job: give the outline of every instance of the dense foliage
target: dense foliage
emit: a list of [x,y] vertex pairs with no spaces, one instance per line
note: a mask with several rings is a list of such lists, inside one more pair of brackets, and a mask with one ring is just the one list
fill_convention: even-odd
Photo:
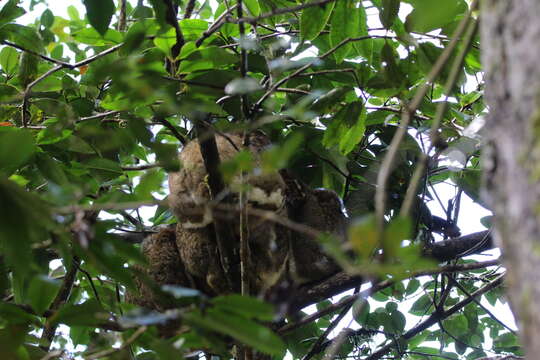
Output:
[[[460,199],[464,195],[485,206],[479,196],[480,175],[479,136],[475,129],[485,110],[475,5],[463,0],[242,0],[193,1],[157,0],[141,1],[82,0],[87,13],[80,14],[73,5],[67,8],[68,18],[59,17],[52,5],[30,23],[21,24],[20,17],[46,1],[34,0],[24,8],[15,0],[0,3],[0,320],[0,356],[6,359],[40,359],[46,355],[67,357],[160,359],[179,358],[194,348],[225,356],[232,341],[280,358],[320,358],[325,354],[341,358],[474,359],[489,355],[521,353],[515,334],[481,303],[504,304],[500,287],[502,272],[496,260],[483,263],[461,257],[490,248],[489,232],[447,240],[448,249],[438,255],[432,232],[440,230],[445,238],[452,234],[444,229],[459,219]],[[350,288],[359,293],[362,280],[350,281],[356,274],[373,284],[354,297],[349,295],[336,304],[314,297],[318,311],[308,319],[302,314],[277,321],[273,307],[252,297],[233,295],[209,298],[199,292],[174,286],[163,289],[177,297],[178,310],[165,313],[147,312],[123,301],[125,289],[133,289],[132,265],[145,263],[136,243],[156,226],[176,222],[164,202],[166,173],[179,168],[176,152],[195,135],[197,122],[221,132],[262,129],[276,145],[264,154],[264,172],[286,168],[308,185],[336,190],[343,200],[351,222],[348,249],[356,253],[353,260],[329,240],[326,247],[349,273],[349,280],[325,293],[327,298]],[[455,184],[456,196],[444,206],[447,219],[432,218],[425,203],[437,203],[437,183]],[[221,165],[223,177],[254,170],[248,154],[240,153],[236,159]],[[180,319],[190,328],[171,338],[161,338],[155,326],[170,318]],[[427,253],[452,264],[440,264],[428,258]],[[460,240],[469,240],[465,249],[454,250]]]

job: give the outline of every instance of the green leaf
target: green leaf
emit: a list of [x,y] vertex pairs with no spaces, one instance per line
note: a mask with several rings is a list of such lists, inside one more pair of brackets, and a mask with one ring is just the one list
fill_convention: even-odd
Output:
[[468,332],[468,322],[466,317],[461,315],[457,315],[450,317],[452,318],[447,319],[443,322],[445,329],[451,333],[456,335],[463,334]]
[[379,239],[374,217],[372,216],[365,216],[352,223],[348,233],[348,239],[354,251],[359,255],[361,259],[367,259],[372,256],[374,251],[379,244]]
[[[330,40],[331,46],[335,47],[344,40],[348,38],[353,38],[361,36],[360,17],[359,11],[356,6],[356,2],[352,0],[341,0],[336,2],[334,10],[332,14],[331,21]],[[334,52],[334,56],[338,64],[341,63],[353,48],[352,42],[343,45]]]
[[105,321],[109,318],[109,314],[105,311],[96,299],[90,299],[80,304],[74,305],[69,304],[62,307],[56,314],[49,318],[50,322],[55,324],[62,323],[67,325],[94,326]]
[[40,24],[46,28],[50,28],[53,25],[54,21],[54,16],[50,9],[46,9],[42,14],[40,18]]
[[25,10],[18,6],[19,0],[9,0],[2,8],[0,11],[0,27],[25,14]]
[[193,42],[199,38],[203,33],[203,32],[207,30],[209,26],[208,22],[200,19],[182,19],[180,22],[180,26],[182,30],[186,42]]
[[38,57],[34,55],[27,52],[22,52],[20,59],[20,65],[18,69],[18,73],[17,75],[21,84],[25,88],[34,80],[35,80],[37,76],[38,62]]
[[90,341],[90,333],[94,329],[84,326],[71,326],[69,329],[70,338],[75,346],[80,344],[87,345]]
[[285,348],[283,341],[268,328],[253,321],[245,318],[239,315],[232,315],[226,312],[215,309],[211,309],[204,314],[197,312],[192,312],[184,315],[183,319],[194,326],[200,327],[205,329],[217,331],[232,337],[237,340],[262,352],[273,355],[281,355]]
[[18,52],[13,48],[6,46],[0,52],[0,66],[5,73],[9,75],[13,75],[17,69],[19,56]]
[[230,159],[223,161],[220,165],[220,170],[223,176],[224,182],[230,183],[233,181],[235,176],[239,175],[243,171],[247,172],[251,172],[254,166],[253,155],[252,153],[246,150],[242,150],[237,153]]
[[441,28],[455,20],[456,16],[464,12],[467,8],[467,7],[463,0],[443,0],[435,1],[416,0],[412,1],[413,11],[407,16],[405,24],[407,31],[411,32],[413,31],[425,33],[436,29]]
[[39,132],[36,139],[38,145],[45,145],[54,144],[60,142],[69,138],[73,131],[68,129],[62,129],[55,126],[51,126]]
[[33,277],[30,283],[27,293],[28,298],[28,302],[32,307],[37,314],[43,314],[52,302],[60,286],[60,282],[43,275],[38,275]]
[[412,232],[412,225],[410,219],[398,216],[398,217],[393,218],[388,226],[384,231],[384,234],[382,244],[384,254],[386,261],[391,260],[389,261],[395,260],[398,255],[401,245],[403,241],[409,239]]
[[151,170],[146,172],[141,178],[140,182],[135,188],[135,193],[139,200],[152,200],[152,192],[158,191],[162,185],[164,175],[163,171]]
[[37,323],[37,318],[22,309],[14,304],[1,301],[0,304],[0,318],[12,324],[22,324]]
[[404,314],[397,310],[390,312],[390,317],[393,330],[393,333],[401,333],[404,331],[406,323],[406,319],[404,315]]
[[482,199],[480,195],[480,189],[482,176],[482,172],[480,170],[472,169],[467,169],[460,172],[452,174],[451,178],[472,200],[481,205],[488,208],[486,203]]
[[212,46],[193,52],[189,55],[181,62],[180,71],[183,72],[192,72],[198,70],[202,70],[209,69],[213,70],[222,68],[228,65],[236,64],[239,60],[239,58],[226,50],[216,46]]
[[382,8],[379,13],[379,17],[381,22],[386,29],[390,29],[392,26],[399,12],[400,4],[400,0],[382,0]]
[[88,168],[92,169],[101,170],[107,172],[115,173],[119,174],[123,173],[122,169],[117,162],[104,158],[92,158],[85,162],[85,166]]
[[385,43],[382,49],[381,56],[384,63],[383,65],[383,75],[386,79],[387,83],[393,86],[398,87],[404,83],[405,75],[401,71],[396,61],[399,57],[397,53],[393,47],[389,43]]
[[121,33],[113,29],[109,29],[103,34],[101,34],[93,28],[87,28],[74,32],[72,35],[76,40],[82,43],[92,45],[98,46],[111,45],[115,45],[121,43],[123,39]]
[[274,146],[262,153],[262,167],[264,172],[273,173],[280,169],[287,168],[288,162],[300,148],[304,139],[302,133],[294,133],[287,137],[286,141],[278,146]]
[[370,305],[368,301],[356,301],[353,305],[353,314],[355,314],[355,318],[354,318],[357,323],[361,325],[365,325],[369,316],[370,312]]
[[253,297],[244,296],[237,294],[222,296],[214,298],[211,302],[216,306],[216,308],[226,312],[235,313],[239,315],[264,321],[271,321],[274,317],[274,308],[273,306]]
[[171,57],[172,55],[171,51],[172,47],[176,44],[176,32],[174,28],[170,28],[168,31],[161,34],[155,37],[153,41],[157,48],[164,52],[167,56]]
[[[363,139],[366,127],[365,124],[366,115],[365,111],[361,111],[361,112],[358,116],[356,124],[345,133],[341,139],[339,143],[339,149],[341,153],[345,155],[351,152],[360,142]],[[355,116],[356,114],[353,110],[353,114],[350,115]]]
[[331,111],[339,106],[339,104],[343,99],[349,92],[353,91],[353,88],[349,86],[344,86],[342,87],[335,87],[321,96],[319,96],[310,108],[311,110],[316,112],[320,114],[324,114]]
[[14,272],[21,276],[28,274],[32,269],[33,260],[31,250],[31,242],[42,241],[52,226],[49,209],[46,205],[37,195],[28,192],[13,182],[4,178],[0,177],[0,203],[3,209],[9,209],[9,211],[4,211],[0,217],[0,244],[6,263],[14,268]]
[[18,90],[14,87],[9,85],[0,84],[0,101],[5,102],[9,102],[15,99],[19,94]]
[[80,20],[80,16],[78,11],[76,7],[72,5],[69,5],[67,8],[67,13],[71,21],[72,20]]
[[154,10],[156,20],[160,24],[161,30],[161,32],[166,31],[170,28],[170,24],[167,23],[167,9],[166,2],[162,0],[150,0],[150,2]]
[[[313,343],[322,333],[317,324],[313,323],[309,323],[301,327],[286,333],[285,338],[287,345],[287,350],[290,351],[294,359],[301,359],[310,349]],[[305,313],[301,313],[302,315],[306,315]],[[282,356],[278,358],[285,358]]]
[[245,5],[252,16],[257,16],[260,14],[261,10],[259,5],[258,0],[244,0],[244,5]]
[[35,162],[38,168],[45,178],[54,183],[58,185],[65,185],[69,182],[62,167],[60,163],[49,156],[45,153],[37,153]]
[[29,27],[17,24],[13,24],[9,23],[0,28],[0,39],[3,35],[5,36],[14,43],[27,49],[30,49],[36,52],[43,52],[43,44],[40,37],[34,28]]
[[328,148],[329,148],[339,143],[339,148],[342,153],[346,154],[353,150],[355,147],[363,137],[365,130],[365,113],[362,101],[354,101],[343,107],[334,117],[325,132],[323,140],[323,145]]
[[414,315],[421,316],[426,315],[433,304],[431,299],[427,294],[423,294],[419,299],[414,302],[409,312]]
[[485,216],[480,219],[480,223],[487,229],[491,229],[493,225],[493,216]]
[[27,163],[31,156],[35,153],[36,149],[34,138],[32,134],[28,131],[14,128],[0,128],[0,174],[9,175],[14,171]]
[[[329,19],[331,14],[334,7],[334,2],[331,2],[321,6],[314,6],[304,9],[301,16],[300,23],[300,32],[302,40],[307,40],[311,41],[318,37],[318,36],[325,27]],[[309,2],[313,2],[313,0]]]
[[113,0],[83,0],[83,3],[86,9],[87,13],[88,20],[91,26],[95,29],[102,35],[106,33],[113,16],[115,10],[115,6]]
[[405,290],[405,295],[412,295],[420,286],[420,281],[416,279],[412,279],[408,281],[407,286]]

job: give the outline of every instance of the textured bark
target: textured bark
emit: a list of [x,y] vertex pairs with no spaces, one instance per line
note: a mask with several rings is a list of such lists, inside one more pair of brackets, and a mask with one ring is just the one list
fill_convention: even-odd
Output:
[[483,61],[486,73],[486,101],[490,108],[486,129],[488,141],[485,151],[485,183],[487,198],[495,214],[495,240],[502,249],[505,263],[508,269],[507,285],[510,302],[518,321],[527,358],[536,359],[540,353],[540,302],[540,283],[537,278],[540,273],[540,224],[538,215],[540,210],[540,171],[540,65],[540,2],[536,0],[492,0],[483,2],[482,15],[482,33]]

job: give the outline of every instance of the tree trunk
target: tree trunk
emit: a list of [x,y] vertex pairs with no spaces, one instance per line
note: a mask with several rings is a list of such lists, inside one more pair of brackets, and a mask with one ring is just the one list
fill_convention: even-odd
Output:
[[511,306],[518,321],[525,351],[530,359],[536,359],[540,353],[540,284],[539,277],[540,271],[540,68],[540,0],[491,0],[484,1],[481,16],[483,59],[486,75],[486,101],[490,109],[486,125],[487,143],[484,152],[485,186],[487,198],[495,215],[495,239],[502,250],[505,263],[508,269],[507,286]]

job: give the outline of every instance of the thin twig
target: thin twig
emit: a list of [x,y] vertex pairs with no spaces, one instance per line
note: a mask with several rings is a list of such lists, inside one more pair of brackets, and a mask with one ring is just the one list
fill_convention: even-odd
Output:
[[149,164],[136,165],[128,166],[121,166],[122,170],[127,171],[138,171],[150,169],[162,166],[158,163],[151,163]]
[[406,193],[400,213],[401,216],[408,216],[415,198],[418,185],[424,175],[429,157],[427,156],[433,148],[439,147],[440,136],[438,131],[439,127],[448,105],[448,98],[460,74],[463,62],[469,50],[469,46],[473,39],[478,27],[478,21],[473,19],[471,24],[469,24],[468,29],[464,37],[464,42],[460,51],[453,64],[452,68],[445,85],[445,92],[446,96],[444,101],[440,102],[437,108],[436,114],[431,126],[430,134],[431,140],[427,153],[423,153],[418,161],[414,172],[408,187]]
[[57,350],[49,352],[46,355],[39,359],[42,360],[50,360],[52,359],[61,357],[65,352],[65,350]]
[[0,43],[14,48],[28,53],[41,58],[42,59],[49,62],[53,63],[57,65],[61,65],[66,67],[70,67],[71,66],[69,63],[49,57],[32,50],[26,48],[19,45],[6,40],[5,40],[0,42]]
[[93,120],[97,119],[101,119],[106,117],[115,115],[120,113],[120,111],[108,111],[106,112],[97,114],[85,117],[83,117],[77,120],[76,123]]
[[220,29],[222,25],[226,23],[225,19],[235,10],[237,6],[236,4],[229,8],[225,11],[216,19],[211,27],[205,31],[203,33],[200,38],[196,40],[195,45],[197,47],[199,47],[203,42],[205,40]]
[[[494,320],[513,334],[516,335],[516,331],[497,318],[497,317],[478,300],[474,299],[473,301],[480,307]],[[456,280],[452,278],[448,278],[454,283],[454,285],[462,291],[466,296],[471,297],[472,295]]]
[[124,349],[128,347],[140,336],[147,330],[147,326],[141,326],[118,348],[114,348],[103,350],[87,356],[85,356],[86,360],[92,360],[97,359],[111,355]]
[[[490,261],[471,263],[467,264],[443,266],[435,269],[413,272],[407,275],[406,278],[412,278],[422,276],[439,274],[444,273],[463,272],[500,265],[499,260],[490,260]],[[321,317],[336,311],[356,300],[354,297],[350,297],[344,299],[308,316],[297,322],[288,324],[279,329],[278,333],[282,334],[289,331],[296,329],[313,321]],[[372,289],[372,294],[394,284],[397,281],[390,279],[382,281],[363,291],[358,294],[359,297],[366,296]]]
[[[243,185],[238,199],[240,210],[239,214],[240,240],[240,269],[241,295],[250,295],[250,281],[249,276],[250,270],[250,254],[248,240],[248,228],[247,199],[246,192]],[[240,95],[240,103],[243,123],[247,124],[249,121],[249,106],[247,94]],[[245,79],[247,75],[247,52],[243,46],[240,50],[240,76]],[[237,0],[237,14],[238,18],[243,18],[243,0]],[[238,24],[240,39],[244,41],[245,35],[245,24],[241,22]],[[249,146],[249,134],[244,131],[243,142],[243,146]],[[242,345],[241,358],[246,359],[249,348]],[[241,174],[241,184],[244,185],[246,176],[244,170]]]
[[[384,111],[392,112],[400,114],[402,114],[403,110],[402,109],[398,109],[386,106],[382,106],[378,107],[374,106],[366,106],[367,110]],[[413,116],[418,119],[421,120],[431,120],[431,117],[419,114],[414,114]]]
[[64,68],[72,69],[86,65],[102,57],[112,53],[118,50],[124,44],[121,43],[92,56],[84,60],[77,62],[73,64],[65,63],[59,64],[54,67],[50,69],[39,77],[29,84],[27,86],[23,93],[22,106],[21,112],[22,118],[23,127],[26,127],[28,124],[28,98],[32,88],[52,74]]
[[453,51],[457,45],[459,37],[464,33],[472,16],[472,12],[478,0],[474,0],[468,14],[460,22],[454,33],[453,38],[438,58],[427,77],[426,80],[416,92],[414,97],[410,104],[404,106],[400,124],[388,148],[387,154],[384,158],[377,176],[377,186],[375,196],[375,208],[376,218],[379,236],[382,236],[382,232],[384,225],[384,215],[386,211],[386,205],[387,185],[399,147],[407,132],[410,121],[412,117],[431,85],[442,70],[444,66],[450,58]]
[[331,2],[336,1],[337,0],[315,0],[317,1],[307,2],[297,6],[285,8],[277,8],[269,12],[260,15],[255,17],[244,17],[236,19],[229,18],[228,21],[235,23],[249,23],[254,24],[263,19],[279,15],[281,15],[298,11],[308,8],[316,6],[321,6]]
[[[401,337],[406,340],[410,339],[422,331],[423,331],[440,321],[449,317],[460,310],[473,301],[474,298],[482,295],[501,285],[505,274],[502,274],[485,286],[472,293],[471,296],[461,301],[446,311],[433,313],[429,318],[403,334]],[[365,360],[376,360],[381,358],[391,350],[397,344],[397,340],[394,340],[375,352]]]
[[296,329],[300,327],[310,323],[326,315],[330,314],[343,308],[352,305],[358,298],[362,298],[368,294],[373,294],[390,286],[395,282],[392,280],[384,280],[374,285],[370,288],[360,292],[355,296],[345,298],[325,308],[305,317],[302,319],[294,323],[290,323],[282,327],[277,331],[280,335]]
[[[369,36],[365,36],[354,38],[348,38],[343,40],[332,48],[320,56],[310,61],[293,72],[289,75],[276,82],[268,89],[266,93],[262,95],[259,99],[254,105],[251,113],[253,113],[261,107],[264,101],[276,91],[276,89],[286,82],[302,73],[311,67],[318,61],[323,59],[327,57],[343,46],[350,42],[371,39],[375,37],[379,38],[386,38],[386,36],[371,36],[367,35]],[[311,5],[312,3],[308,3]]]
[[184,145],[187,143],[186,137],[179,132],[171,123],[164,118],[162,117],[157,117],[156,120],[168,129],[172,133],[174,137],[178,139],[181,144]]
[[[282,32],[278,32],[259,36],[257,36],[258,41],[259,40],[264,40],[274,38],[280,36],[294,34],[298,33],[298,31],[296,30],[287,30],[289,31]],[[225,45],[221,45],[220,48],[226,49],[229,48],[233,48],[238,46],[241,44],[238,42],[234,43],[230,43]]]
[[[343,308],[336,318],[334,319],[324,332],[313,344],[307,353],[301,360],[308,360],[320,352],[321,352],[323,343],[324,341],[335,327],[337,326],[349,311],[353,304],[353,302]],[[357,286],[354,292],[353,296],[357,296],[359,290]]]
[[89,204],[79,204],[65,206],[56,208],[55,212],[59,214],[70,214],[75,213],[81,211],[99,211],[103,210],[108,211],[108,210],[117,211],[121,210],[134,209],[138,208],[142,206],[168,206],[167,201],[163,200],[155,200],[151,201],[141,201],[139,202],[135,201],[131,202],[113,203],[105,203],[97,204],[99,203]]
[[123,32],[126,30],[127,18],[127,0],[120,0],[119,3],[120,8],[119,11],[118,23],[117,25],[118,31]]

